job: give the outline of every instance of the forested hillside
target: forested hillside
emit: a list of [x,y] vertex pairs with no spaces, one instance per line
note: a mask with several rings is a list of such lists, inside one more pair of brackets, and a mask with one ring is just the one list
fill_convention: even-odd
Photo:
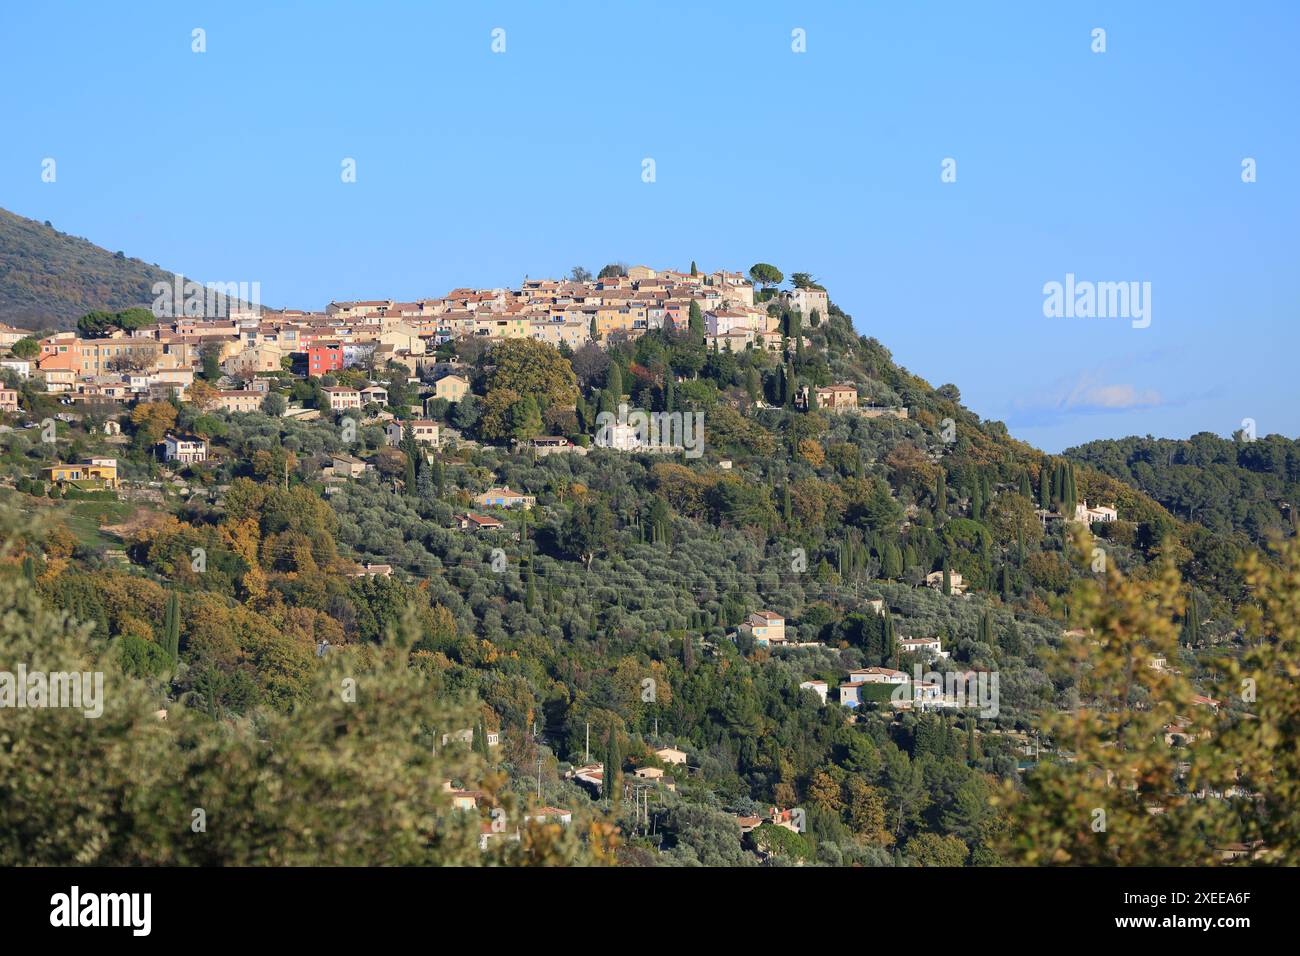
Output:
[[[1242,613],[1248,595],[1279,594],[1268,563],[1249,571],[1249,545],[1170,511],[1116,473],[1043,455],[962,406],[956,386],[931,387],[833,306],[829,316],[782,314],[786,353],[710,351],[698,326],[563,350],[528,340],[443,345],[433,360],[462,361],[472,394],[426,406],[450,437],[426,453],[407,428],[396,447],[385,440],[385,417],[409,414],[418,389],[402,368],[387,369],[388,403],[333,416],[321,388],[368,379],[354,368],[317,380],[272,373],[263,412],[219,413],[202,381],[186,403],[142,402],[129,415],[105,406],[59,421],[54,443],[22,427],[2,434],[10,641],[37,658],[94,661],[113,670],[110,712],[91,736],[72,714],[42,724],[25,712],[36,758],[80,768],[67,793],[20,771],[32,757],[0,745],[0,851],[6,863],[38,843],[52,859],[90,863],[437,862],[906,865],[1211,861],[1220,842],[1259,838],[1288,853],[1285,816],[1193,799],[1198,783],[1244,777],[1279,808],[1287,804],[1257,772],[1272,758],[1243,741],[1235,768],[1193,749],[1230,732],[1247,705],[1215,689],[1261,652]],[[998,676],[997,708],[894,708],[886,694],[844,708],[837,695],[853,670],[914,668]],[[620,406],[705,416],[703,457],[593,447],[600,415]],[[113,454],[129,493],[61,490],[34,479],[43,465]],[[907,417],[801,408],[801,388],[851,382],[871,409],[907,409]],[[201,464],[162,466],[155,445],[172,430],[205,438],[212,452]],[[212,840],[178,841],[164,821],[214,803]],[[764,646],[744,624],[759,610],[783,617],[790,646]],[[25,416],[37,421],[60,410],[33,382],[19,383]],[[502,486],[535,499],[533,508],[499,509],[474,499]],[[1091,531],[1067,519],[1084,499],[1118,511]],[[522,840],[474,849],[478,823],[493,835],[498,811]],[[452,783],[478,800],[474,826],[448,810]],[[543,805],[573,812],[573,827],[540,827],[527,815]],[[1253,709],[1269,726],[1295,719],[1281,695]],[[543,455],[531,440],[545,434],[572,438],[574,450]],[[1105,800],[1112,834],[1097,838],[1086,813]],[[947,658],[909,648],[908,638],[939,638]],[[288,404],[324,409],[316,422],[282,416]],[[469,512],[489,513],[502,527],[474,531]],[[605,774],[595,789],[574,772],[595,763]],[[339,478],[335,457],[371,468]],[[122,421],[124,435],[105,437],[106,420]],[[801,683],[826,681],[827,701]]]
[[1064,456],[1125,482],[1161,503],[1173,514],[1219,533],[1244,535],[1257,545],[1297,534],[1297,506],[1300,502],[1300,443],[1276,434],[1253,439],[1240,431],[1229,440],[1204,431],[1187,440],[1140,438],[1095,441],[1066,451]]
[[0,209],[0,322],[33,329],[69,328],[84,314],[98,310],[117,311],[138,306],[148,306],[154,298],[150,290],[156,281],[172,282],[172,274],[156,266],[102,248],[81,238],[59,232],[48,223],[40,223]]

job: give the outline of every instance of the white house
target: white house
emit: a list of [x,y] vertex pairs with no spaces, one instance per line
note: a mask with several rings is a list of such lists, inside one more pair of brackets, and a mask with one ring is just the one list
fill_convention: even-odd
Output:
[[354,388],[334,386],[322,388],[322,392],[326,395],[330,411],[341,411],[361,408],[361,393]]
[[822,680],[809,680],[800,683],[799,687],[804,690],[808,690],[813,692],[819,697],[822,704],[827,703],[828,693],[828,685],[826,681]]
[[1076,505],[1074,520],[1090,525],[1094,523],[1104,523],[1116,521],[1118,517],[1117,510],[1114,506],[1100,506],[1089,508],[1086,500]]
[[948,653],[942,650],[941,641],[937,636],[932,638],[909,638],[898,640],[898,647],[902,652],[926,655],[933,657],[948,658]]
[[873,667],[866,668],[850,671],[848,676],[851,683],[872,683],[895,684],[908,683],[908,675],[902,671],[884,667]]
[[664,747],[656,750],[655,755],[661,761],[667,764],[675,764],[686,765],[687,756],[685,752],[679,749],[672,747]]
[[[416,443],[436,447],[439,442],[439,426],[437,422],[430,420],[412,420],[409,422]],[[403,440],[406,422],[394,420],[388,423],[386,427],[386,434],[388,445],[397,446]]]
[[175,436],[168,433],[163,442],[165,460],[188,464],[206,461],[207,453],[206,443],[203,439],[193,436]]

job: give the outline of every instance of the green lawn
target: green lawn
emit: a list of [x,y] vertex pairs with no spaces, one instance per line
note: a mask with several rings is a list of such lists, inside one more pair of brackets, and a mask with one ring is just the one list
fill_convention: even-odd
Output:
[[121,543],[116,539],[100,532],[100,524],[119,524],[135,512],[136,506],[132,503],[117,501],[69,501],[58,503],[58,511],[70,530],[82,544],[91,547],[118,547]]

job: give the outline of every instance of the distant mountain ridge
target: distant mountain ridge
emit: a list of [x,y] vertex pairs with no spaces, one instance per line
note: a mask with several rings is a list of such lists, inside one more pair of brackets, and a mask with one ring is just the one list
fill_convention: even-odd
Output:
[[116,311],[137,306],[150,306],[153,286],[157,281],[173,282],[173,273],[120,253],[113,253],[89,241],[57,231],[52,226],[0,209],[0,322],[24,328],[72,328],[79,317],[95,309]]

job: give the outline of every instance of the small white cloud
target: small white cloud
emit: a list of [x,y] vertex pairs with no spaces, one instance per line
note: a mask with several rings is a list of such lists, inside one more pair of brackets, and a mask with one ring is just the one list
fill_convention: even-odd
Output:
[[1115,413],[1136,409],[1157,407],[1166,403],[1158,390],[1124,382],[1107,381],[1106,369],[1090,369],[1057,381],[1053,385],[1017,399],[1013,403],[1009,423],[1021,425],[1042,425],[1080,416]]
[[1161,398],[1158,392],[1153,389],[1141,390],[1131,384],[1090,385],[1070,396],[1070,401],[1065,404],[1065,408],[1093,407],[1102,409],[1117,410],[1155,406],[1161,404]]

